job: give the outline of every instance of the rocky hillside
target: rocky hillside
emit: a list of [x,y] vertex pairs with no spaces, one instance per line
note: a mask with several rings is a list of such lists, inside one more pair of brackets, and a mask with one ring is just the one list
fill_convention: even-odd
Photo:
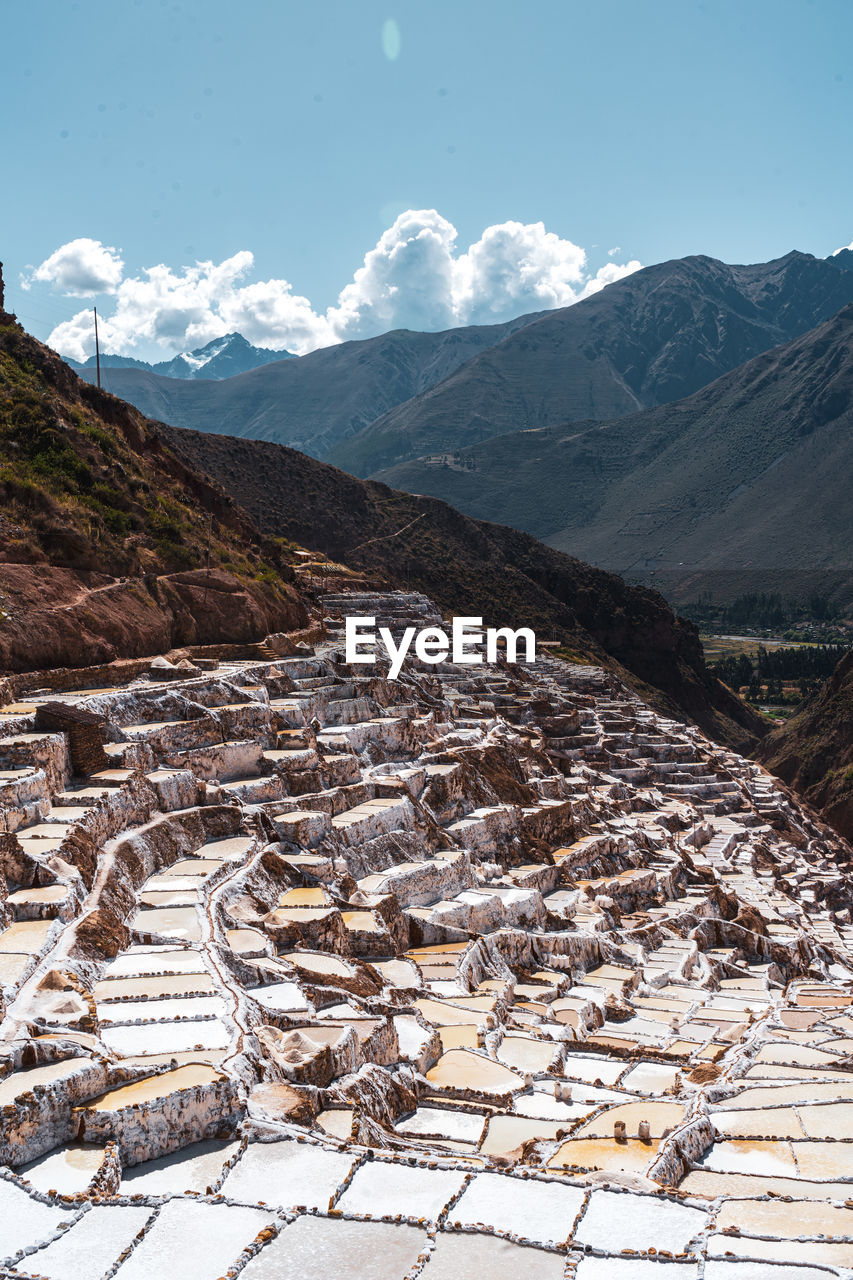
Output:
[[114,657],[158,653],[176,644],[251,640],[275,630],[302,626],[307,616],[284,548],[261,535],[223,489],[193,472],[135,409],[81,381],[56,355],[26,334],[0,304],[0,668],[13,671],[107,661]]
[[411,491],[439,496],[478,518],[495,518],[615,571],[668,570],[681,564],[699,593],[703,584],[696,574],[738,570],[853,571],[853,546],[850,539],[849,489],[853,458],[853,312],[852,304],[802,338],[757,357],[689,398],[609,423],[577,423],[509,434],[457,452],[403,464],[382,474],[387,482]]
[[[536,314],[500,325],[467,327],[438,333],[418,333],[401,329],[367,340],[349,342],[269,365],[220,382],[159,376],[156,372],[126,368],[102,371],[102,385],[152,417],[183,427],[219,431],[291,445],[320,458],[392,407],[440,382],[471,357],[537,318]],[[94,382],[95,372],[86,368],[80,375]]]
[[558,640],[569,655],[620,667],[655,704],[698,723],[713,737],[745,748],[764,730],[762,721],[706,671],[697,632],[692,625],[674,616],[659,594],[631,587],[618,578],[547,547],[522,532],[470,519],[442,502],[397,492],[377,483],[361,480],[282,446],[206,433],[187,432],[162,426],[163,437],[192,467],[211,475],[248,510],[264,534],[290,539],[371,573],[393,586],[425,592],[447,612],[484,617],[488,625],[533,626],[540,639]]
[[832,676],[798,714],[761,743],[755,754],[765,766],[791,785],[839,831],[849,839],[853,837],[853,651],[842,659]]
[[395,463],[427,454],[451,452],[504,433],[588,419],[611,419],[686,397],[758,354],[800,336],[853,300],[853,274],[836,261],[794,252],[774,262],[735,267],[704,256],[672,260],[640,271],[573,306],[552,312],[469,361],[441,384],[391,411],[331,453],[330,460],[359,475],[369,475]]

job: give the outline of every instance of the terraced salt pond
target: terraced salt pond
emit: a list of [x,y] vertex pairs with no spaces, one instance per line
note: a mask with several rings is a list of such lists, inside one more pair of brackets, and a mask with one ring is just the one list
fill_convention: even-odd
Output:
[[[611,675],[542,658],[533,668],[414,669],[415,681],[394,683],[343,664],[332,647],[276,660],[228,660],[167,683],[150,677],[65,698],[104,715],[108,769],[71,779],[61,735],[26,737],[0,725],[0,827],[6,826],[0,893],[0,1244],[3,1276],[255,1278],[333,1275],[411,1280],[715,1280],[849,1280],[853,1272],[853,1014],[853,853],[754,765],[645,706]],[[38,802],[17,838],[2,809],[13,794]],[[391,598],[392,620],[429,617],[429,601]],[[357,607],[381,616],[382,602],[363,592]],[[36,711],[43,695],[22,691]]]

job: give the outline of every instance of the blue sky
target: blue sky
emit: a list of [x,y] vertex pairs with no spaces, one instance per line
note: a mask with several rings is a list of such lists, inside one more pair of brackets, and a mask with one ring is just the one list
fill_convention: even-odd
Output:
[[[33,0],[4,10],[2,257],[8,302],[41,338],[96,301],[114,344],[161,356],[232,322],[268,345],[312,346],[402,323],[431,327],[489,319],[570,300],[607,279],[598,269],[701,252],[733,261],[760,261],[797,248],[823,256],[853,239],[853,167],[850,163],[853,5],[846,0],[613,0],[404,2],[253,0],[120,0]],[[69,255],[22,289],[20,279],[74,241],[93,242],[116,252],[79,248],[101,293],[89,297],[69,274]],[[506,232],[482,242],[486,228],[544,223],[541,232]],[[359,285],[352,277],[385,231],[386,242]],[[395,218],[405,210],[437,211],[437,216],[410,220],[386,238]],[[232,266],[186,278],[182,270],[198,261]],[[155,287],[143,272],[160,264],[168,268]],[[80,340],[80,325],[66,331],[66,347]],[[158,318],[146,328],[140,318],[147,307]]]

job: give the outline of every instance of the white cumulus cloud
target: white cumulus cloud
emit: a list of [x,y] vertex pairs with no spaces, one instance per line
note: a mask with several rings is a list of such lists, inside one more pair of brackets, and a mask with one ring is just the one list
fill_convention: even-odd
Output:
[[[156,348],[168,353],[197,346],[235,330],[257,345],[303,353],[344,340],[372,336],[394,328],[436,330],[474,323],[496,323],[524,313],[569,305],[639,268],[639,261],[619,264],[612,261],[592,273],[584,249],[546,229],[543,223],[509,221],[486,228],[478,240],[460,252],[456,227],[434,209],[403,212],[383,234],[330,307],[321,313],[284,278],[247,282],[254,265],[254,255],[245,249],[217,264],[208,260],[177,269],[161,264],[124,278],[119,254],[95,241],[73,241],[57,250],[30,276],[30,281],[49,282],[75,296],[104,290],[115,294],[112,312],[101,317],[101,349],[123,354]],[[90,313],[82,310],[55,328],[47,341],[64,355],[83,360],[94,348]]]
[[454,264],[454,295],[457,320],[461,323],[486,323],[499,321],[525,312],[561,307],[577,300],[585,278],[586,252],[570,241],[545,230],[544,223],[523,224],[509,221],[486,229],[478,240]]
[[34,282],[51,284],[60,291],[71,296],[94,296],[100,293],[113,293],[122,279],[124,264],[118,250],[94,239],[83,237],[68,242],[60,247],[22,280],[23,288],[30,288]]

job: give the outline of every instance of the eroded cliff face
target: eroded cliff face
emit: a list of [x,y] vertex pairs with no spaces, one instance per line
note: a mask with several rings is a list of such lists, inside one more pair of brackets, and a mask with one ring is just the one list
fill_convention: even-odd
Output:
[[[626,1263],[740,1280],[731,1266],[786,1264],[842,1277],[853,1247],[850,1041],[853,1000],[852,849],[760,767],[645,704],[610,671],[541,657],[533,666],[406,666],[399,682],[343,661],[337,599],[314,651],[281,634],[279,659],[226,655],[206,669],[162,663],[61,695],[88,733],[85,754],[56,695],[20,686],[0,710],[0,1165],[0,1265],[26,1276],[53,1275],[84,1255],[89,1272],[127,1280],[160,1273],[264,1276],[315,1266],[353,1278],[371,1257],[383,1276],[436,1279],[482,1267],[499,1277],[603,1275]],[[422,596],[360,593],[357,605],[397,628],[435,613]]]
[[146,656],[188,646],[259,642],[270,632],[291,631],[307,624],[308,610],[296,591],[280,586],[274,588],[219,570],[198,569],[168,574],[118,577],[53,565],[0,563],[0,598],[4,615],[0,621],[0,669],[14,673],[37,669],[80,668],[127,658]]

